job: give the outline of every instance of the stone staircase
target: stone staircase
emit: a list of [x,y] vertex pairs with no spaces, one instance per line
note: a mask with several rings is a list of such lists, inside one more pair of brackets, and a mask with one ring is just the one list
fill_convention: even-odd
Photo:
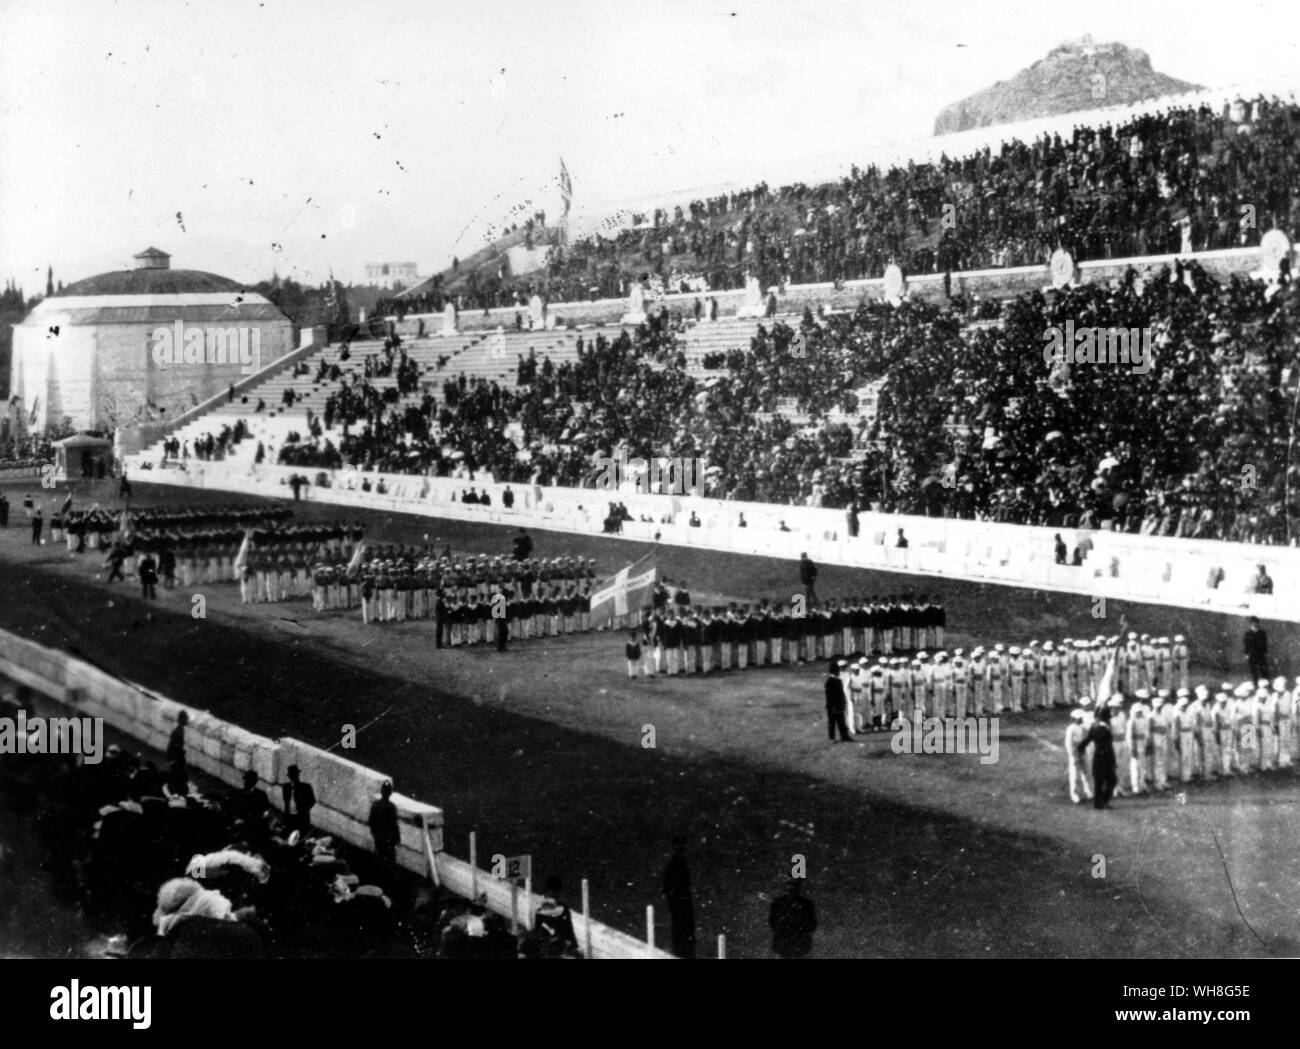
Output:
[[[275,462],[280,448],[291,431],[306,435],[308,410],[318,417],[323,416],[326,401],[342,380],[316,379],[322,361],[338,365],[342,373],[360,380],[364,375],[364,361],[368,354],[382,355],[382,343],[374,341],[352,343],[348,361],[340,360],[340,346],[325,347],[303,358],[308,371],[295,377],[292,368],[238,393],[233,402],[225,402],[167,435],[189,445],[192,459],[194,442],[211,434],[215,436],[226,426],[233,427],[242,417],[251,435],[233,449],[226,461],[252,465],[259,441],[264,445],[266,462]],[[436,336],[404,341],[403,348],[419,369],[419,392],[402,396],[395,407],[418,400],[427,386],[441,400],[441,384],[447,374],[454,374],[454,361],[484,338],[484,332],[472,332],[444,338]],[[137,460],[158,463],[164,454],[161,440],[140,452]],[[368,380],[371,386],[380,391],[397,385],[396,375]],[[285,390],[292,390],[295,396],[292,406],[285,403]],[[339,428],[327,432],[337,440]],[[441,370],[438,365],[441,358],[448,358]]]
[[607,325],[573,330],[565,329],[523,331],[506,330],[474,333],[480,338],[477,342],[450,362],[441,374],[439,379],[456,378],[463,373],[466,377],[496,382],[503,387],[513,389],[517,386],[518,361],[535,351],[539,366],[544,358],[549,358],[556,369],[563,364],[577,362],[577,342],[581,337],[586,347],[594,343],[599,334],[612,341],[622,333],[624,327]]

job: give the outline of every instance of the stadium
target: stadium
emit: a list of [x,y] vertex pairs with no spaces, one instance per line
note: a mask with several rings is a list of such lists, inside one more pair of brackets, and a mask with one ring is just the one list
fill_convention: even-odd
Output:
[[[1262,958],[1300,955],[1300,858],[1293,831],[1300,776],[1300,287],[1292,276],[1300,221],[1300,108],[1292,75],[1221,88],[1181,87],[954,130],[853,157],[850,171],[819,180],[814,157],[787,157],[791,179],[658,197],[580,224],[570,215],[582,182],[559,160],[552,205],[407,289],[386,286],[359,310],[331,274],[316,317],[290,316],[277,290],[190,268],[178,243],[121,244],[135,264],[53,289],[15,322],[0,487],[0,793],[0,952],[9,957],[400,958]],[[103,748],[72,755],[3,728],[20,717],[103,719]],[[152,332],[257,333],[260,360],[152,352]],[[1048,57],[1089,72],[1128,53],[1088,42]]]

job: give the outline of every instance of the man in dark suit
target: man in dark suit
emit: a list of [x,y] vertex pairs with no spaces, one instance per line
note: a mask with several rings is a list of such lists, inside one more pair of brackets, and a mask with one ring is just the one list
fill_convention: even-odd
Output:
[[677,836],[673,841],[673,853],[664,870],[662,881],[663,894],[667,899],[670,917],[672,953],[679,958],[696,958],[696,933],[689,867],[685,855],[685,839]]
[[842,680],[840,676],[840,660],[832,659],[829,665],[828,674],[825,685],[826,708],[828,720],[828,732],[831,742],[836,742],[836,732],[838,729],[840,741],[846,742],[853,741],[846,722],[847,701]]
[[1117,784],[1115,753],[1110,723],[1110,708],[1103,705],[1097,712],[1096,718],[1077,748],[1081,762],[1088,744],[1093,745],[1092,766],[1094,781],[1094,809],[1108,809],[1110,799]]
[[1251,617],[1249,629],[1245,633],[1243,639],[1243,648],[1250,670],[1252,682],[1256,682],[1269,677],[1268,654],[1268,640],[1266,632],[1261,628],[1259,617]]
[[393,790],[391,782],[385,781],[381,786],[380,797],[371,803],[368,824],[374,844],[376,856],[390,868],[396,865],[396,850],[400,840],[398,814],[395,804],[390,801]]
[[169,764],[167,785],[174,794],[183,795],[188,794],[188,775],[185,744],[185,728],[188,723],[188,713],[183,710],[178,713],[176,725],[170,735],[166,753]]
[[445,597],[445,591],[439,590],[435,602],[435,648],[442,649],[445,644],[449,644],[449,607]]
[[801,553],[800,566],[800,579],[805,591],[805,596],[809,604],[816,601],[815,582],[818,570],[816,564],[808,558],[807,553]]
[[815,907],[811,901],[802,895],[802,879],[791,879],[788,891],[773,899],[769,913],[769,926],[773,930],[772,951],[782,958],[805,958],[812,950],[812,936],[817,924]]
[[292,765],[286,770],[289,782],[281,785],[286,820],[291,830],[299,830],[304,836],[310,832],[310,812],[316,802],[313,788],[308,784],[300,780],[300,770],[298,766]]
[[265,793],[258,787],[259,778],[257,772],[251,769],[244,772],[241,789],[231,803],[232,811],[246,824],[246,833],[252,833],[265,828],[265,817],[270,805]]
[[139,563],[137,571],[138,578],[142,588],[142,597],[147,599],[156,598],[157,568],[152,553],[145,553]]

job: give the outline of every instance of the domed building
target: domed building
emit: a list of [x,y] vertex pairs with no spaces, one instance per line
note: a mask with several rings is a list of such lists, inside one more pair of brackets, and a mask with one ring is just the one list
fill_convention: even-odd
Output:
[[72,284],[41,302],[14,328],[10,391],[36,432],[67,417],[77,429],[107,429],[165,421],[212,397],[293,349],[292,323],[273,303],[234,280],[202,271],[171,269],[169,254],[151,247],[134,256],[135,268],[101,274]]

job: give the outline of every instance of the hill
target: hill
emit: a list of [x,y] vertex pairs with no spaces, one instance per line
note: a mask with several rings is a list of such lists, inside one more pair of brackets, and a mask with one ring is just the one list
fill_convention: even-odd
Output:
[[1197,90],[1202,87],[1153,70],[1148,53],[1116,42],[1095,45],[1088,36],[1079,41],[1063,43],[1044,58],[1012,77],[946,107],[935,120],[934,135],[939,135],[1058,114],[1100,108]]

